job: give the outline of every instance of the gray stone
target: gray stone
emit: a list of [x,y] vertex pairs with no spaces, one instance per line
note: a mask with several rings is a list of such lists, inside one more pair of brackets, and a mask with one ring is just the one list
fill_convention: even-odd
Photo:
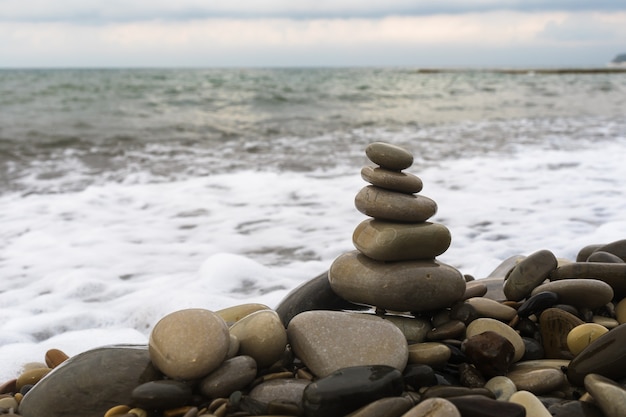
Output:
[[215,398],[228,397],[232,392],[243,389],[254,380],[257,374],[257,364],[251,356],[240,355],[227,360],[217,369],[202,380],[199,386],[202,394],[210,398]]
[[388,170],[383,168],[379,168],[370,166],[364,166],[361,171],[361,177],[366,181],[373,185],[386,189],[399,192],[411,194],[421,192],[423,185],[422,180],[418,177],[412,174],[408,173]]
[[467,300],[466,302],[472,306],[479,315],[479,316],[492,318],[503,321],[510,321],[515,317],[516,313],[515,309],[499,302],[483,297],[474,297]]
[[618,301],[626,297],[626,263],[577,262],[563,265],[556,269],[552,275],[551,280],[573,279],[592,278],[607,283],[613,290],[614,296]]
[[456,406],[448,400],[444,398],[430,398],[422,401],[406,413],[401,416],[404,417],[462,417]]
[[239,340],[240,345],[239,354],[251,356],[256,362],[259,368],[265,368],[277,362],[283,355],[285,351],[287,343],[287,339],[286,330],[280,318],[276,312],[272,310],[262,310],[251,314],[238,321],[230,328],[230,332]]
[[626,238],[621,240],[615,241],[602,246],[597,250],[611,253],[621,258],[626,263]]
[[450,247],[451,237],[449,230],[442,224],[426,222],[410,224],[391,222],[373,219],[369,219],[360,223],[356,228],[353,234],[353,243],[358,250],[370,258],[381,261],[396,261],[432,259],[446,251]]
[[505,281],[503,291],[508,300],[519,301],[527,297],[533,289],[546,280],[557,267],[557,260],[553,253],[547,250],[541,250],[530,255],[517,264],[512,270]]
[[401,193],[387,190],[373,185],[369,185],[361,189],[355,198],[355,206],[361,213],[377,219],[413,223],[426,221],[437,212],[437,205],[435,201],[425,196]]
[[355,313],[328,311],[311,311],[302,313],[292,319],[288,327],[287,332],[293,351],[314,374],[319,377],[324,377],[342,368],[360,365],[388,365],[400,370],[404,369],[408,358],[408,348],[406,339],[400,330],[393,324],[375,316]]
[[413,407],[413,403],[408,397],[387,397],[375,401],[346,416],[347,417],[399,417],[411,408]]
[[[534,295],[540,292],[546,291],[550,291],[558,294],[561,303],[585,308],[594,309],[605,305],[613,299],[614,291],[607,283],[594,279],[581,279],[565,279],[546,283],[539,286],[534,289],[531,294]],[[592,262],[588,264],[594,265]]]
[[310,383],[310,381],[302,379],[295,379],[276,379],[266,381],[256,386],[250,391],[249,396],[255,400],[264,403],[276,402],[293,404],[302,409],[302,399],[304,390]]
[[624,261],[618,256],[608,252],[600,251],[596,251],[589,256],[586,261],[588,262],[611,263],[624,263]]
[[329,273],[329,279],[332,289],[340,296],[353,302],[367,304],[394,311],[410,311],[415,312],[428,311],[451,306],[462,298],[465,292],[466,284],[462,274],[456,269],[443,263],[435,261],[413,261],[391,262],[385,263],[373,260],[357,251],[353,251],[341,255],[332,264]]
[[622,417],[626,416],[626,389],[608,378],[595,374],[588,374],[584,379],[584,386],[591,395],[607,417]]
[[107,410],[119,404],[130,404],[133,389],[146,382],[162,378],[161,374],[151,363],[147,346],[112,346],[92,350],[73,356],[57,367],[31,389],[21,401],[19,412],[23,417],[102,417]]
[[366,156],[374,163],[384,168],[391,170],[400,171],[409,167],[413,164],[413,155],[408,151],[398,146],[382,142],[375,142],[368,145],[365,150]]

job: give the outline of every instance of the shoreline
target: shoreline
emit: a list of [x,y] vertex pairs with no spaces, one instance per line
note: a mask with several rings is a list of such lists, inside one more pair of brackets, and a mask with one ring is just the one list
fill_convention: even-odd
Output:
[[481,69],[461,68],[457,69],[449,68],[418,68],[417,73],[431,74],[442,73],[464,73],[469,72],[484,73],[507,74],[511,74],[515,75],[520,74],[524,75],[529,74],[555,75],[570,74],[601,74],[626,73],[626,67],[600,67],[598,68],[522,68],[518,69],[514,68],[487,68]]

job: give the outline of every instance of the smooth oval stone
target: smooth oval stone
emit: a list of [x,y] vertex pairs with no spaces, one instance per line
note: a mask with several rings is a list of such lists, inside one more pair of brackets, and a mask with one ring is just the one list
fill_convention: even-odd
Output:
[[390,397],[377,400],[369,404],[346,416],[347,417],[399,417],[413,407],[413,401],[406,397]]
[[399,316],[386,314],[380,317],[391,322],[392,323],[397,326],[404,335],[407,341],[410,341],[415,343],[424,341],[427,335],[432,328],[430,321],[424,318]]
[[573,356],[570,351],[568,346],[567,339],[568,335],[572,329],[584,323],[581,319],[565,311],[558,308],[550,308],[543,311],[539,319],[541,337],[546,359],[571,359]]
[[342,368],[360,365],[387,365],[402,370],[406,365],[408,358],[408,351],[407,342],[401,331],[393,324],[376,316],[354,313],[327,311],[308,311],[300,314],[292,319],[287,330],[288,338],[294,352],[311,371],[318,377],[324,377]]
[[462,417],[456,406],[448,400],[444,398],[430,398],[425,400],[424,400],[412,408],[406,413],[401,416],[403,417]]
[[442,343],[434,342],[425,342],[421,343],[416,343],[408,346],[408,362],[412,364],[422,364],[431,366],[435,366],[445,364],[451,356],[451,352],[449,347]]
[[622,417],[626,416],[626,389],[608,378],[595,374],[588,374],[584,379],[584,385],[587,390],[593,397],[596,402],[604,413],[606,417]]
[[227,360],[218,368],[202,380],[199,387],[202,394],[207,397],[212,398],[228,397],[232,392],[243,389],[254,380],[257,374],[257,366],[255,361],[251,356],[240,355]]
[[389,170],[400,171],[409,167],[413,164],[413,155],[405,149],[401,147],[387,143],[381,142],[375,142],[368,145],[365,150],[366,156],[374,163]]
[[228,307],[214,312],[219,316],[229,325],[231,325],[248,315],[257,311],[264,310],[269,310],[269,307],[263,304],[255,303],[248,303],[244,304]]
[[513,382],[508,377],[504,376],[495,376],[487,381],[484,387],[490,390],[494,395],[496,400],[503,401],[508,401],[511,395],[517,391],[517,388]]
[[621,324],[626,323],[626,298],[625,298],[618,302],[618,303],[615,308],[615,312],[617,321]]
[[159,409],[174,408],[182,406],[186,404],[191,400],[192,394],[192,390],[190,386],[180,381],[168,380],[160,380],[147,382],[136,387],[131,394],[131,402],[136,406],[148,409]]
[[571,361],[567,369],[567,376],[570,382],[576,386],[583,386],[584,378],[587,374],[594,373],[611,379],[616,380],[626,377],[626,332],[626,324],[622,324],[598,338],[590,344]]
[[499,302],[507,300],[502,290],[504,282],[504,278],[498,277],[492,277],[490,278],[486,278],[480,279],[475,281],[467,282],[467,289],[476,285],[485,286],[487,287],[487,292],[482,296]]
[[[510,402],[499,401],[480,395],[468,395],[464,396],[451,397],[447,398],[460,412],[462,417],[500,417],[504,416],[511,417],[524,417],[527,415],[523,406]],[[533,416],[529,414],[527,416]]]
[[[0,411],[2,411],[2,414],[6,414],[8,415],[9,410],[12,409],[17,412],[19,404],[15,397],[10,396],[8,397],[4,397],[0,398]],[[11,413],[11,415],[16,415],[13,413]]]
[[56,368],[40,381],[25,395],[20,404],[19,414],[24,417],[59,416],[88,417],[101,417],[111,408],[117,405],[131,403],[131,390],[143,383],[163,377],[153,366],[146,346],[115,346],[91,350],[72,357]]
[[618,326],[620,323],[616,320],[609,317],[594,315],[591,322],[597,324],[598,324],[610,330]]
[[517,312],[514,308],[500,303],[494,300],[482,297],[475,297],[467,300],[466,302],[473,306],[480,317],[487,317],[503,321],[510,321],[516,316]]
[[442,398],[448,398],[471,395],[479,395],[488,398],[493,397],[492,392],[485,388],[470,388],[461,386],[441,385],[436,385],[428,388],[422,392],[422,399],[439,397]]
[[454,339],[464,334],[465,333],[466,325],[462,321],[456,320],[452,320],[439,326],[438,326],[427,333],[426,338],[428,340],[433,341],[449,339]]
[[505,375],[513,361],[515,349],[511,342],[505,337],[493,331],[486,331],[481,333],[470,336],[463,343],[463,349],[468,358],[486,378],[497,376]]
[[229,328],[231,333],[236,336],[240,344],[240,354],[252,357],[256,362],[259,368],[265,368],[277,362],[282,356],[285,351],[287,344],[287,337],[286,330],[280,318],[276,312],[272,310],[261,310],[246,316]]
[[567,336],[567,345],[570,351],[574,355],[576,355],[582,351],[592,342],[609,331],[606,327],[593,323],[585,323],[572,328]]
[[597,250],[611,253],[621,258],[626,263],[626,239],[621,239],[623,240],[618,240],[602,246]]
[[548,410],[543,404],[535,395],[527,391],[521,390],[511,395],[509,402],[521,405],[525,410],[525,415],[535,417],[552,417],[551,413]]
[[409,173],[395,171],[369,166],[364,166],[361,171],[361,176],[364,180],[373,185],[382,188],[403,193],[419,193],[423,187],[423,181],[418,177]]
[[624,263],[624,261],[618,256],[608,252],[600,251],[595,251],[587,258],[586,262],[614,263]]
[[373,219],[369,219],[360,223],[355,229],[353,236],[353,243],[360,252],[372,259],[380,261],[398,261],[409,260],[432,259],[446,251],[449,247],[451,240],[450,231],[444,226],[437,223],[424,222],[412,224],[395,223]]
[[585,262],[592,253],[598,250],[605,245],[603,244],[591,244],[593,245],[588,245],[582,248],[577,254],[576,258],[576,262]]
[[362,213],[368,216],[383,220],[414,223],[426,221],[437,212],[437,205],[434,200],[422,195],[406,194],[388,190],[371,185],[361,189],[357,194],[355,198],[355,207]]
[[551,276],[551,280],[581,279],[593,278],[593,280],[598,280],[607,284],[612,288],[615,298],[620,300],[626,296],[626,263],[610,263],[588,262],[579,262],[563,265],[556,269]]
[[196,379],[207,375],[214,370],[225,360],[229,349],[230,337],[228,328],[224,320],[212,311],[201,309],[187,309],[171,313],[163,318],[154,326],[149,339],[149,350],[152,361],[159,370],[169,377],[174,379],[189,380]]
[[360,408],[367,404],[382,398],[388,397],[399,396],[404,390],[402,374],[399,370],[392,367],[381,365],[372,366],[357,366],[344,368],[311,383],[304,389],[303,402],[305,415],[311,417],[325,416],[330,417],[343,416]]
[[437,384],[437,379],[434,371],[431,366],[423,364],[408,364],[403,371],[403,377],[406,385],[411,386],[415,391],[422,387],[429,387]]
[[556,293],[548,291],[544,291],[535,294],[526,300],[517,310],[518,316],[523,317],[528,317],[533,314],[536,314],[559,303],[559,297]]
[[36,368],[30,369],[26,371],[19,375],[16,381],[16,388],[18,392],[26,385],[33,385],[37,383],[46,375],[52,370],[47,367],[42,367],[40,368]]
[[504,284],[503,291],[508,300],[520,301],[528,296],[532,290],[548,278],[551,272],[557,268],[557,260],[554,254],[547,250],[541,250],[530,255],[517,264],[511,271]]
[[560,389],[568,383],[565,376],[561,370],[552,368],[516,368],[508,373],[507,377],[512,380],[518,390],[525,390],[537,395],[545,394]]
[[465,280],[467,284],[471,283],[474,285],[466,285],[466,291],[463,297],[463,300],[466,300],[470,298],[477,297],[482,297],[488,292],[488,288],[483,282],[473,280],[469,281]]
[[328,270],[316,277],[305,282],[294,289],[286,296],[281,300],[275,310],[279,316],[285,327],[287,327],[292,318],[305,311],[316,310],[361,310],[369,308],[365,306],[352,303],[342,298],[333,291],[330,285],[328,277]]
[[45,359],[46,365],[50,368],[54,368],[61,364],[70,357],[62,351],[58,349],[49,349],[45,355]]
[[523,357],[525,349],[523,340],[517,332],[509,326],[497,320],[489,318],[479,318],[470,323],[467,327],[466,336],[468,339],[473,336],[488,331],[492,331],[501,335],[508,339],[514,347],[515,351],[513,359],[513,362],[517,362]]
[[339,256],[332,264],[329,273],[329,279],[332,289],[340,296],[353,302],[367,304],[394,311],[403,311],[420,312],[434,310],[450,306],[461,299],[465,291],[466,284],[462,275],[457,269],[437,261],[410,261],[383,263],[371,259],[357,251],[352,251]]
[[550,405],[548,409],[551,413],[553,417],[606,417],[600,409],[594,404],[583,401],[566,401],[564,402]]
[[549,291],[557,293],[562,304],[570,304],[577,307],[583,307],[591,309],[597,308],[605,305],[613,299],[613,290],[609,285],[602,281],[594,279],[586,279],[581,278],[577,279],[564,279],[543,284],[537,287],[533,290],[532,295],[545,291]]
[[274,401],[282,403],[286,403],[295,404],[300,410],[302,407],[302,401],[304,390],[310,383],[310,381],[301,379],[295,379],[276,379],[266,381],[256,386],[250,391],[249,396],[255,400],[266,404]]

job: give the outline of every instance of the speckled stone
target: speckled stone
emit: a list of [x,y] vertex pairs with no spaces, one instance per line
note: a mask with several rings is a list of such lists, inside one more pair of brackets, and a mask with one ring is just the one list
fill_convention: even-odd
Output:
[[422,180],[418,177],[412,174],[403,172],[393,171],[382,168],[369,166],[364,166],[361,171],[361,177],[370,184],[386,189],[399,192],[411,194],[421,192],[423,185]]
[[466,284],[462,274],[455,268],[436,261],[409,261],[382,263],[371,259],[357,251],[352,251],[339,256],[332,264],[329,273],[329,279],[332,289],[340,296],[353,302],[371,305],[394,311],[410,311],[414,312],[429,311],[450,306],[461,299],[465,291]]
[[287,345],[287,337],[286,330],[280,318],[276,312],[272,310],[261,310],[246,316],[234,324],[230,329],[231,334],[235,335],[239,341],[240,345],[239,353],[253,358],[260,369],[270,366],[280,359],[284,353]]
[[310,370],[318,377],[324,377],[342,368],[360,365],[388,365],[400,370],[404,369],[408,359],[408,348],[406,339],[398,327],[391,323],[375,316],[355,313],[328,311],[308,311],[300,314],[292,319],[287,330],[289,341],[295,353]]
[[573,355],[577,355],[596,339],[609,331],[606,327],[595,323],[583,323],[571,329],[566,338],[568,348]]
[[443,225],[436,223],[424,222],[411,224],[391,222],[373,219],[369,219],[360,223],[355,229],[353,235],[353,243],[360,252],[372,259],[380,261],[394,261],[432,259],[446,251],[450,247],[451,237],[449,230]]
[[311,382],[307,380],[290,378],[292,379],[275,379],[266,381],[256,386],[250,391],[249,396],[255,400],[264,403],[277,402],[294,404],[300,409],[302,409],[302,401],[304,390]]
[[434,328],[426,334],[426,339],[430,341],[444,340],[447,339],[454,339],[460,337],[464,334],[466,329],[466,325],[462,321],[458,320],[451,320]]
[[355,198],[355,207],[362,213],[368,216],[383,220],[406,222],[422,222],[427,220],[437,212],[437,204],[431,199],[422,195],[400,193],[384,189],[373,185],[369,185],[361,189],[357,194]]
[[379,317],[389,321],[398,327],[404,335],[407,341],[415,343],[424,341],[427,335],[432,328],[430,320],[424,318],[400,316],[387,314]]
[[615,380],[617,380],[626,377],[626,348],[626,324],[622,324],[598,338],[590,344],[572,360],[567,368],[567,376],[570,382],[576,386],[583,386],[585,375],[593,373]]
[[257,364],[251,356],[240,355],[227,360],[217,369],[202,380],[199,386],[201,393],[209,398],[213,398],[228,397],[232,392],[243,389],[254,380],[257,374]]
[[403,417],[461,417],[459,410],[448,400],[444,398],[431,398],[424,400],[412,408],[406,413],[401,416]]
[[592,309],[600,307],[605,305],[613,299],[613,290],[609,285],[602,281],[594,279],[586,279],[581,278],[577,279],[564,279],[550,282],[540,285],[533,290],[532,295],[545,291],[550,291],[558,294],[561,303],[581,307]]
[[528,296],[532,290],[548,278],[551,272],[557,268],[557,261],[555,255],[551,252],[547,250],[541,250],[530,255],[517,264],[511,271],[504,284],[503,291],[508,300],[520,301]]
[[154,327],[150,335],[149,344],[150,357],[155,366],[172,379],[190,380],[204,377],[217,368],[225,360],[229,349],[230,337],[228,328],[223,319],[212,311],[201,309],[187,309],[174,312],[161,319]]
[[466,338],[470,338],[475,335],[488,331],[492,331],[506,337],[511,343],[515,349],[515,353],[513,358],[513,362],[517,362],[523,357],[525,349],[523,341],[521,337],[516,331],[506,324],[497,320],[489,318],[480,318],[471,322],[467,327],[466,334]]
[[533,417],[552,417],[551,413],[548,410],[539,399],[532,393],[524,390],[520,390],[512,395],[509,401],[523,406],[526,411],[526,416]]
[[413,155],[405,149],[398,146],[382,142],[375,142],[368,145],[365,150],[366,156],[374,163],[382,167],[390,170],[399,171],[410,167],[413,162]]
[[584,386],[591,395],[607,417],[622,417],[626,416],[626,389],[622,386],[607,378],[596,374],[588,374],[584,379]]
[[611,263],[589,262],[579,262],[563,265],[556,269],[551,276],[552,281],[571,279],[579,279],[592,278],[606,283],[612,288],[615,298],[619,300],[626,297],[626,263]]
[[72,357],[56,368],[30,390],[21,401],[19,413],[24,417],[52,416],[57,417],[102,417],[107,410],[119,404],[129,404],[131,400],[131,393],[134,388],[143,383],[163,377],[151,363],[147,346],[114,346],[90,350]]

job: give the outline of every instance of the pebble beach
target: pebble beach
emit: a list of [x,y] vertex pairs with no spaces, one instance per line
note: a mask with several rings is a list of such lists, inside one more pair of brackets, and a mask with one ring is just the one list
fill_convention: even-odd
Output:
[[[77,170],[56,177],[20,175],[4,193],[2,269],[14,287],[5,289],[2,304],[5,321],[1,354],[6,409],[29,417],[52,412],[50,401],[82,392],[101,392],[102,407],[95,398],[65,400],[56,415],[308,415],[471,416],[477,408],[487,415],[621,415],[622,377],[612,371],[623,367],[621,335],[624,219],[619,176],[624,137],[621,125],[608,116],[553,122],[543,141],[534,145],[515,143],[478,152],[473,145],[462,155],[429,155],[425,142],[453,133],[446,120],[419,130],[424,137],[415,153],[405,130],[364,129],[358,142],[333,154],[346,163],[335,167],[320,152],[320,166],[299,170],[282,166],[279,171],[231,167],[229,173],[188,173],[180,177],[133,176],[122,182]],[[456,130],[496,137],[502,127],[515,128],[518,139],[543,122],[514,119],[503,124],[496,120],[454,124]],[[257,164],[265,165],[265,150],[248,144]],[[103,379],[119,381],[117,394],[103,389]],[[337,397],[337,387],[352,386],[345,397]],[[198,162],[210,155],[198,150]],[[584,344],[598,337],[595,348]]]

